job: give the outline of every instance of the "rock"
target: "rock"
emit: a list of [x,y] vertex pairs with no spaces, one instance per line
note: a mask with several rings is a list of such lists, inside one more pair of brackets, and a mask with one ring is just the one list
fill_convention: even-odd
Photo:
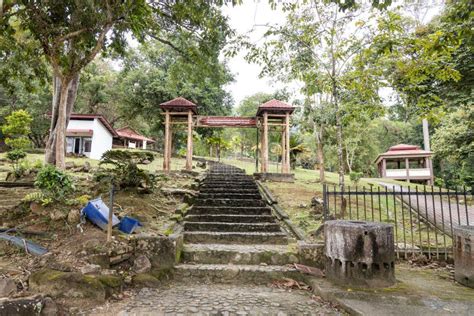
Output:
[[199,160],[196,164],[197,167],[204,169],[206,168],[206,162],[199,162]]
[[101,266],[99,265],[93,264],[89,264],[85,266],[79,269],[82,274],[99,274],[101,271]]
[[141,162],[142,164],[147,165],[151,163],[152,162],[146,159]]
[[0,297],[7,297],[16,292],[17,288],[17,287],[14,281],[9,278],[3,278],[5,279],[0,279]]
[[65,166],[66,170],[75,168],[76,167],[74,162],[68,161],[65,163]]
[[54,300],[49,297],[45,297],[43,300],[43,307],[41,310],[41,316],[54,316],[58,315],[59,311],[57,304],[54,301]]
[[175,211],[176,214],[183,215],[185,214],[189,207],[190,206],[186,203],[182,203],[178,205]]
[[51,296],[54,298],[88,298],[103,302],[106,297],[106,290],[102,282],[96,277],[73,272],[64,272],[48,269],[44,269],[33,273],[29,279],[29,283],[31,291],[41,292]]
[[[39,315],[38,310],[42,310],[44,303],[44,299],[42,295],[37,295],[35,296],[31,296],[12,299],[0,299],[0,315],[30,316],[31,315]],[[51,316],[55,314],[46,314],[47,316]],[[46,315],[42,313],[41,313],[41,315]]]
[[80,210],[74,209],[73,209],[68,213],[67,218],[67,222],[70,224],[74,224],[74,225],[79,223],[81,215],[80,214]]
[[313,209],[313,213],[316,214],[322,214],[324,210],[324,202],[321,198],[314,196],[311,200],[311,206]]
[[308,206],[308,205],[304,203],[300,203],[299,206],[299,208],[307,208]]
[[157,278],[150,274],[145,273],[141,273],[134,276],[132,280],[133,285],[137,287],[158,287],[161,283],[158,278]]
[[30,204],[30,208],[31,212],[35,213],[36,214],[42,214],[45,209],[40,203],[35,202],[31,202]]
[[56,221],[62,220],[66,218],[67,216],[67,214],[59,210],[54,210],[50,215],[51,220]]
[[88,172],[91,170],[91,166],[89,162],[87,160],[82,167],[82,171],[87,173]]
[[161,188],[161,192],[165,194],[174,195],[186,195],[195,196],[197,195],[197,191],[184,189],[176,188]]
[[144,255],[140,255],[134,260],[134,264],[133,269],[136,273],[145,273],[150,271],[151,267],[151,263],[149,259]]

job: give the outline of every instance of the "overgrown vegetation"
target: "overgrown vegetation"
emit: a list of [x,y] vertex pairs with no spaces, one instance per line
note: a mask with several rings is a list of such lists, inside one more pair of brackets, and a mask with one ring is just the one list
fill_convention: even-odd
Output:
[[35,187],[41,190],[42,195],[41,199],[47,199],[51,201],[55,201],[62,202],[66,201],[70,194],[74,192],[74,186],[72,178],[64,172],[58,169],[55,166],[47,164],[38,173],[35,183]]
[[130,188],[137,189],[141,192],[149,192],[153,190],[155,185],[155,176],[149,172],[138,167],[139,164],[150,164],[154,159],[154,153],[142,151],[118,150],[109,150],[103,154],[100,164],[101,166],[108,165],[113,168],[102,168],[96,175],[96,180],[103,183],[113,183],[119,189]]

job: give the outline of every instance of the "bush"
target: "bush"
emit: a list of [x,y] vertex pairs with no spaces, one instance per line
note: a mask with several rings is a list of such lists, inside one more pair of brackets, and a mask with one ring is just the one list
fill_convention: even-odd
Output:
[[70,176],[59,170],[55,166],[51,165],[46,165],[40,170],[38,174],[35,182],[35,186],[40,189],[43,194],[46,198],[50,198],[55,201],[64,201],[68,194],[72,193],[74,190],[73,182]]
[[113,166],[113,169],[104,169],[102,173],[100,173],[96,176],[96,180],[103,182],[106,181],[112,181],[119,188],[136,188],[141,187],[150,190],[154,188],[155,179],[154,175],[150,174],[148,171],[140,169],[137,165],[140,164],[148,163],[154,160],[154,154],[149,152],[122,150],[109,150],[103,154],[99,165],[109,164]]
[[363,176],[363,173],[362,172],[358,172],[352,171],[354,172],[350,172],[350,180],[356,184],[358,183]]
[[27,161],[21,161],[26,157],[26,153],[23,150],[19,149],[15,149],[8,152],[7,151],[6,157],[11,163],[12,165],[13,175],[15,179],[17,179],[21,178],[25,174]]

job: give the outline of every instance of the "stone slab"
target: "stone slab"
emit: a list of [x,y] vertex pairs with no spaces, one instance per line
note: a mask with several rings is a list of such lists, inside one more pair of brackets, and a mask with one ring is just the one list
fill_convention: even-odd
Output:
[[307,278],[307,283],[311,285],[315,294],[342,307],[349,313],[355,315],[470,315],[474,315],[474,290],[452,282],[445,273],[424,268],[414,268],[404,264],[397,266],[397,283],[393,286],[387,288],[379,289],[355,288],[335,285],[326,279],[316,278]]

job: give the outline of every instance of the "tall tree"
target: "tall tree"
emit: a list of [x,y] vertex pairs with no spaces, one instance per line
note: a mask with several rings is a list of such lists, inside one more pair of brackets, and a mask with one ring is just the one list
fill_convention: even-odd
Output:
[[287,13],[286,23],[282,26],[266,26],[269,28],[265,35],[267,40],[262,47],[256,47],[250,44],[251,52],[248,56],[249,60],[258,62],[263,65],[262,75],[276,75],[282,81],[297,80],[304,83],[304,93],[311,100],[315,94],[326,94],[329,98],[329,102],[334,114],[334,123],[336,127],[339,182],[340,186],[344,186],[345,161],[343,150],[343,118],[345,111],[344,104],[350,104],[346,98],[356,94],[370,100],[378,99],[376,77],[370,72],[374,70],[366,67],[363,62],[355,63],[355,57],[370,43],[369,25],[363,21],[368,17],[354,7],[348,8],[344,11],[337,5],[319,1],[285,5],[284,9]]
[[[186,1],[180,2],[135,0],[53,1],[48,0],[38,1],[18,0],[20,1],[8,1],[3,4],[2,35],[11,43],[17,42],[17,32],[25,34],[37,45],[36,49],[46,58],[48,64],[52,69],[53,81],[52,115],[49,139],[47,143],[46,160],[64,169],[65,143],[65,130],[76,98],[80,73],[99,53],[108,50],[113,50],[122,54],[126,45],[125,35],[130,32],[139,40],[144,40],[149,35],[161,42],[174,46],[174,40],[180,36],[189,39],[199,39],[201,43],[213,42],[217,32],[212,32],[217,28],[221,28],[223,19],[218,10],[206,1]],[[207,46],[202,44],[201,51],[205,53]]]

